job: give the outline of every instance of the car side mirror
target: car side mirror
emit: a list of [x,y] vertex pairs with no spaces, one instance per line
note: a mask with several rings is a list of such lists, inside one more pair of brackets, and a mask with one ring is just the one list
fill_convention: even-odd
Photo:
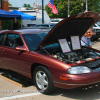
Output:
[[26,51],[26,48],[23,46],[19,46],[14,48],[16,49],[14,50],[22,51]]

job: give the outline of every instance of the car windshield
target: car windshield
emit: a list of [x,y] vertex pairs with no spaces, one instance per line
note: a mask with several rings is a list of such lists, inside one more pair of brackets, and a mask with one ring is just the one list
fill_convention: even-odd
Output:
[[[41,42],[47,34],[48,33],[39,33],[37,34],[38,33],[34,34],[30,33],[32,34],[29,33],[27,34],[22,34],[23,37],[29,49],[29,51],[35,51]],[[55,44],[51,44],[43,47],[43,48],[47,49],[55,47],[59,46],[58,45],[58,43],[53,43]]]
[[33,51],[37,49],[38,46],[47,34],[48,33],[42,32],[44,33],[35,33],[37,34],[33,33],[23,34],[22,35],[29,49],[29,51]]

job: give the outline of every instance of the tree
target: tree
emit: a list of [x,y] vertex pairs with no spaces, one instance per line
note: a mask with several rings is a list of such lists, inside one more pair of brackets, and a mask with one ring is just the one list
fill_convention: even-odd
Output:
[[[45,9],[48,14],[50,18],[64,18],[68,16],[68,0],[53,0],[54,3],[58,11],[58,14],[54,14],[52,13],[52,9],[46,6],[45,5]],[[83,2],[83,5],[80,4],[82,4],[82,0],[69,0],[69,8],[70,16],[73,15],[84,12],[86,9],[86,2]],[[99,6],[100,8],[99,4],[100,5],[99,1],[100,3],[100,0],[94,0],[90,1],[92,0],[87,0],[88,2],[88,11],[94,11],[99,13],[100,11]]]
[[27,7],[27,4],[24,4],[23,7]]
[[13,5],[8,2],[8,5],[11,6]]
[[34,8],[29,5],[31,4],[24,4],[23,7],[26,7],[28,9],[32,9]]

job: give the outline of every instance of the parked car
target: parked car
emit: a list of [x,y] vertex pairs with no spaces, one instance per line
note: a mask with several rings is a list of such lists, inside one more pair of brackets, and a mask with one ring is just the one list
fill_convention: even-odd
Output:
[[100,51],[92,48],[80,46],[80,40],[83,34],[98,20],[99,20],[99,14],[95,12],[85,12],[87,13],[83,13],[66,18],[62,21],[60,22],[56,25],[49,31],[45,29],[35,29],[11,30],[0,31],[0,68],[13,71],[19,74],[14,74],[17,75],[22,75],[27,79],[34,83],[38,90],[45,94],[49,94],[53,92],[54,92],[55,88],[57,87],[65,89],[71,89],[75,88],[89,85],[94,84],[100,82]]
[[51,28],[55,26],[57,24],[36,24],[38,25],[33,25],[33,27],[50,27]]
[[58,18],[54,19],[51,19],[51,23],[56,24],[60,22],[60,21],[64,19],[62,18]]
[[45,27],[41,26],[43,27],[24,27],[19,29],[49,29],[49,30],[53,28],[51,27]]
[[92,40],[98,40],[100,37],[100,27],[96,22],[92,27],[93,35],[91,39]]

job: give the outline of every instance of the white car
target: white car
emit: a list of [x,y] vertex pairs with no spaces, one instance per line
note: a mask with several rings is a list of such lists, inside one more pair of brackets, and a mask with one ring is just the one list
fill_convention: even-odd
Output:
[[96,22],[92,27],[93,35],[91,39],[92,40],[98,40],[100,37],[100,27]]
[[96,23],[91,27],[94,29],[100,29],[100,26]]

